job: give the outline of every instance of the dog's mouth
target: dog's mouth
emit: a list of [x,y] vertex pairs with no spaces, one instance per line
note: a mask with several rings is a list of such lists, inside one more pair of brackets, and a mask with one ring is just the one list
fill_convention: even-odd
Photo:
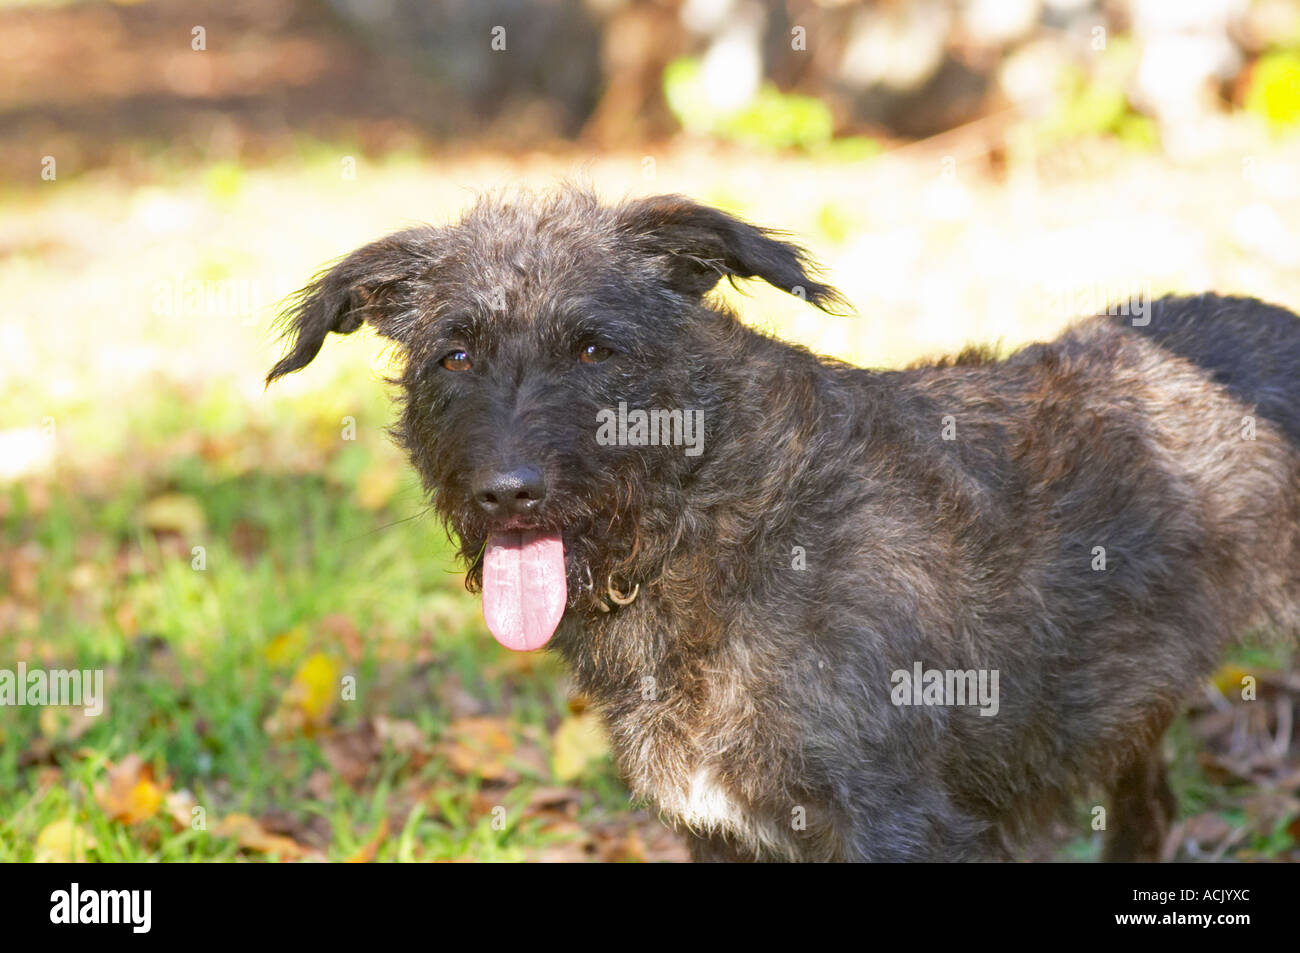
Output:
[[567,604],[567,587],[564,545],[559,533],[530,529],[504,529],[491,534],[487,541],[483,559],[482,594],[484,619],[494,638],[503,646],[514,651],[531,651],[543,647],[555,633]]

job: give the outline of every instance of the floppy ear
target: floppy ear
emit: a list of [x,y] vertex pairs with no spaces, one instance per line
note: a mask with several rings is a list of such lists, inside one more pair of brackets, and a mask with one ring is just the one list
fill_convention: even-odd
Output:
[[399,340],[414,314],[406,303],[415,282],[433,267],[436,231],[426,227],[397,233],[358,249],[321,274],[293,296],[279,318],[284,338],[290,341],[288,352],[268,373],[267,383],[307,365],[318,355],[328,333],[349,334],[368,321],[384,336]]
[[836,289],[809,276],[821,269],[802,248],[777,237],[782,233],[754,226],[716,209],[700,205],[681,195],[664,195],[629,202],[619,210],[622,227],[642,241],[650,252],[668,256],[670,276],[675,287],[684,293],[699,297],[714,287],[721,277],[760,278],[777,288],[804,299],[829,312],[849,305]]

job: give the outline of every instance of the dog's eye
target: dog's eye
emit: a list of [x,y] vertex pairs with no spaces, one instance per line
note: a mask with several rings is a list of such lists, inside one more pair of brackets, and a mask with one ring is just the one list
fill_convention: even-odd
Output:
[[467,352],[462,350],[458,350],[451,353],[442,358],[441,365],[445,368],[451,371],[466,371],[471,369],[472,363]]
[[583,348],[580,352],[579,357],[582,362],[592,364],[599,363],[608,359],[613,353],[611,349],[595,344],[591,344]]

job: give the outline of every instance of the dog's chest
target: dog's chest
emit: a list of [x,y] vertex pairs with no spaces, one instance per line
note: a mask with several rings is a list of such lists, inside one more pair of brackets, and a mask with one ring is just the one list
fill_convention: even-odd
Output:
[[[580,689],[598,705],[606,720],[619,770],[637,796],[651,801],[672,825],[702,835],[724,835],[730,842],[769,854],[788,855],[788,833],[779,822],[790,775],[783,755],[797,747],[798,729],[783,712],[762,706],[762,680],[774,670],[773,660],[758,655],[740,638],[702,646],[698,634],[707,628],[722,629],[720,622],[663,612],[659,604],[642,601],[639,613],[623,612],[602,621],[608,626],[585,632],[566,644],[579,654],[573,669]],[[663,631],[686,632],[697,639],[691,649],[666,658],[657,651]],[[597,666],[584,654],[594,642],[629,647],[621,656],[606,655]]]
[[638,796],[647,797],[673,826],[701,835],[720,835],[756,851],[778,847],[784,840],[783,831],[771,829],[765,818],[773,815],[752,801],[758,775],[775,767],[760,765],[740,739],[723,727],[718,708],[704,705],[681,705],[679,710],[652,709],[640,706],[621,712],[610,724],[619,768]]
[[665,784],[660,786],[656,798],[664,812],[693,830],[739,833],[750,825],[750,812],[719,783],[712,768],[705,766],[694,769],[685,787]]

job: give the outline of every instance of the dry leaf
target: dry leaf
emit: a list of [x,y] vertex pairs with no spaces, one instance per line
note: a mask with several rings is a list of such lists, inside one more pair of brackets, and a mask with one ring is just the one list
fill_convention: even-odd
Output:
[[201,534],[206,526],[206,516],[201,506],[193,497],[183,494],[164,494],[149,501],[140,509],[140,520],[148,528],[158,533],[169,532],[188,538],[192,538]]
[[524,807],[524,816],[532,816],[554,812],[571,816],[580,801],[581,793],[577,789],[560,787],[543,787],[532,790]]
[[364,653],[364,647],[361,635],[355,624],[348,615],[335,613],[322,617],[317,624],[323,643],[339,647],[353,663],[360,663]]
[[198,805],[193,795],[188,789],[167,793],[164,800],[167,814],[171,820],[174,828],[178,831],[191,829],[194,819],[193,809]]
[[309,656],[299,667],[275,714],[268,721],[266,727],[268,733],[281,737],[303,734],[311,735],[327,724],[340,696],[340,667],[337,661],[320,651]]
[[373,720],[375,732],[380,741],[391,746],[395,752],[407,756],[412,770],[422,767],[431,758],[432,750],[429,740],[419,726],[409,720],[393,719],[377,715]]
[[323,849],[331,843],[333,833],[330,821],[319,813],[272,809],[261,815],[259,819],[264,830],[271,834],[290,838],[302,846],[318,850]]
[[667,826],[656,817],[646,817],[640,826],[644,846],[643,850],[645,862],[662,862],[685,863],[690,862],[690,854],[684,838],[678,833]]
[[116,766],[110,765],[108,769],[108,785],[97,785],[94,792],[96,800],[105,813],[114,820],[127,824],[133,824],[153,817],[162,805],[168,782],[161,784],[155,782],[151,765],[144,763],[138,755],[131,754]]
[[505,760],[512,747],[509,731],[509,724],[505,719],[494,717],[470,717],[456,720],[447,729],[446,738],[440,747],[453,772],[461,776],[477,776],[485,780],[494,781],[508,780],[514,777]]
[[329,772],[322,769],[317,769],[310,774],[307,781],[307,791],[316,800],[327,803],[332,802],[332,780]]
[[259,821],[246,814],[236,813],[224,817],[214,832],[214,836],[234,838],[241,847],[261,853],[276,855],[285,860],[298,860],[306,858],[318,859],[320,853],[298,843],[289,837],[273,834],[265,829]]
[[381,715],[375,717],[373,721],[375,730],[380,739],[390,744],[399,752],[408,753],[421,747],[424,742],[424,734],[416,724],[408,720],[392,719]]
[[310,656],[296,672],[290,690],[293,700],[311,722],[321,723],[327,718],[339,696],[339,679],[340,667],[336,661],[319,652]]
[[347,784],[358,788],[382,753],[382,743],[369,721],[353,728],[329,733],[319,738],[320,747],[327,761]]
[[307,642],[306,626],[298,625],[278,634],[263,647],[262,654],[273,666],[286,666],[290,664],[304,652]]
[[380,822],[373,837],[363,845],[351,856],[344,862],[351,863],[372,863],[380,845],[387,836],[389,831],[389,822],[385,816]]
[[600,719],[594,712],[584,711],[583,713],[566,716],[556,730],[553,739],[552,773],[558,781],[565,782],[577,779],[593,764],[605,758],[608,753],[608,742]]
[[1214,685],[1223,696],[1231,701],[1238,702],[1242,701],[1243,680],[1249,673],[1235,665],[1225,665],[1214,675],[1212,680]]
[[96,846],[96,839],[70,819],[61,819],[46,825],[38,835],[35,847],[35,862],[56,863],[85,862],[87,852]]
[[601,844],[601,861],[608,863],[626,863],[630,862],[641,863],[645,862],[646,858],[644,842],[636,828],[629,826],[621,836],[612,837],[607,841]]

